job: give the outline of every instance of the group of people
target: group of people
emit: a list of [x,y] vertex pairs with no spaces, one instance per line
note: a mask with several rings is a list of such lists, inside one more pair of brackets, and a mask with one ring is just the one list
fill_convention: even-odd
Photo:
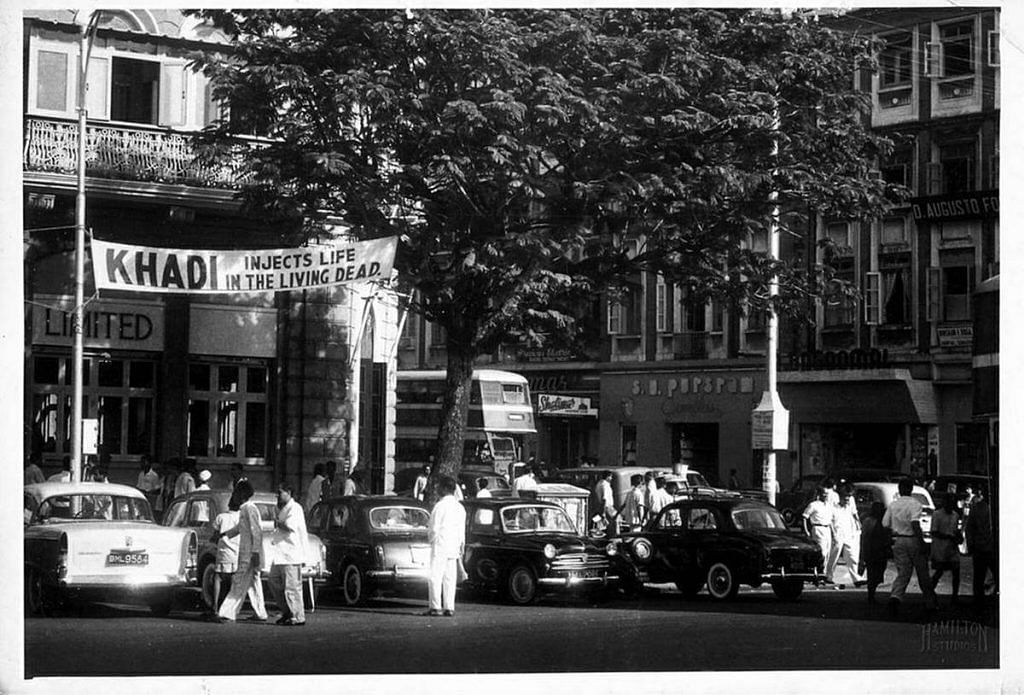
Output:
[[942,507],[931,514],[931,544],[926,542],[921,523],[924,507],[913,495],[913,479],[905,478],[898,482],[898,495],[887,508],[880,502],[873,502],[865,520],[860,519],[850,485],[843,485],[837,492],[831,480],[825,480],[802,515],[804,531],[821,549],[824,562],[822,569],[826,583],[843,589],[844,584],[835,584],[834,574],[841,557],[854,586],[866,586],[868,602],[876,603],[876,590],[883,582],[889,559],[893,560],[897,572],[889,594],[888,611],[894,617],[898,616],[911,578],[916,573],[919,585],[931,611],[939,607],[935,586],[946,572],[950,572],[952,585],[952,603],[958,602],[960,586],[960,548],[966,534],[967,547],[973,559],[974,581],[973,591],[976,604],[981,605],[985,600],[985,582],[988,572],[997,575],[992,514],[984,491],[974,497],[971,514],[965,519],[956,494],[943,497]]
[[677,492],[677,483],[656,475],[653,471],[648,471],[644,474],[635,474],[630,477],[630,486],[622,503],[616,506],[612,484],[613,474],[611,470],[603,470],[591,494],[595,513],[593,519],[596,530],[614,533],[617,529],[620,521],[625,528],[631,531],[638,531],[645,522],[673,500]]
[[235,622],[243,602],[247,596],[254,614],[246,620],[266,623],[269,617],[265,606],[260,575],[265,564],[270,566],[269,585],[281,614],[275,624],[287,626],[303,626],[305,622],[301,569],[308,541],[303,507],[294,499],[294,489],[289,483],[281,483],[277,490],[277,508],[270,557],[264,557],[265,550],[260,511],[252,499],[255,493],[253,485],[243,478],[234,485],[227,510],[214,518],[214,539],[217,543],[214,586],[209,615],[211,621],[220,623]]

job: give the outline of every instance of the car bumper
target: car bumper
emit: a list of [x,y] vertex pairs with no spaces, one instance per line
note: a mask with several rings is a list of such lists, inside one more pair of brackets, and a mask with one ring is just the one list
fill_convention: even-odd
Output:
[[605,573],[600,575],[590,576],[583,576],[575,574],[571,574],[563,576],[549,577],[543,577],[538,579],[539,585],[549,590],[560,589],[572,589],[581,587],[596,586],[606,586],[609,584],[618,582],[620,578],[617,574],[611,573]]
[[188,587],[195,584],[190,575],[139,574],[130,576],[88,575],[78,575],[64,579],[59,582],[59,588],[67,590],[114,589],[133,590]]
[[422,567],[396,567],[391,569],[381,570],[371,570],[366,573],[367,577],[379,585],[414,583],[425,583],[429,581],[430,568]]
[[787,572],[783,570],[776,571],[762,572],[760,576],[761,581],[768,581],[784,579],[797,579],[810,582],[819,582],[825,580],[825,575],[816,571],[808,572]]

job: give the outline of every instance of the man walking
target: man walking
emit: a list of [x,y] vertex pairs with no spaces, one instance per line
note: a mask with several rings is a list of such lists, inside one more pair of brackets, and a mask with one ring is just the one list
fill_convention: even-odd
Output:
[[307,529],[302,508],[293,498],[294,490],[290,484],[282,482],[278,488],[278,510],[275,526],[273,545],[273,557],[270,575],[270,584],[277,604],[282,613],[276,624],[291,626],[303,626],[305,622],[301,574],[301,568],[307,545]]
[[932,609],[937,608],[937,598],[932,586],[928,570],[928,555],[920,522],[923,508],[920,502],[912,496],[913,482],[909,477],[899,480],[898,489],[899,495],[890,505],[883,517],[882,524],[891,530],[893,538],[893,556],[897,574],[893,582],[888,606],[890,615],[895,618],[899,613],[900,607],[912,574],[916,571],[918,582]]
[[965,532],[968,551],[972,557],[973,580],[973,600],[975,609],[981,607],[986,603],[985,580],[990,569],[998,592],[998,559],[996,549],[996,534],[993,524],[993,516],[988,497],[988,490],[980,486],[972,503],[965,525]]
[[257,621],[265,622],[267,618],[260,577],[263,555],[261,520],[259,509],[251,500],[254,494],[254,490],[249,480],[240,480],[235,489],[240,503],[238,526],[224,534],[230,537],[239,536],[237,569],[232,577],[231,589],[218,610],[216,621],[221,623],[235,621],[243,600],[247,593]]
[[641,528],[646,512],[644,485],[644,475],[636,474],[630,477],[631,488],[627,493],[623,504],[622,515],[624,523],[629,531],[637,531]]
[[137,478],[137,488],[142,491],[150,502],[152,508],[156,508],[156,501],[160,497],[162,490],[162,483],[160,474],[153,469],[151,459],[148,454],[143,454],[140,460],[140,471]]
[[314,467],[314,475],[307,490],[304,507],[307,511],[312,509],[323,497],[323,487],[325,479],[326,467],[324,463],[317,463]]
[[431,468],[430,464],[424,464],[414,483],[412,496],[416,499],[421,501],[425,499]]
[[[834,580],[835,569],[841,556],[855,588],[865,583],[859,571],[861,523],[853,497],[852,487],[845,483],[839,490],[840,503],[833,511],[833,542],[825,576]],[[839,583],[836,588],[842,589],[846,585]]]
[[833,583],[828,566],[832,543],[832,530],[834,507],[829,503],[826,488],[819,486],[816,490],[815,499],[807,506],[802,515],[805,534],[818,546],[822,554],[822,570],[825,577],[825,583]]
[[611,526],[615,521],[616,512],[614,500],[614,495],[611,481],[613,476],[611,470],[603,470],[594,489],[594,500],[595,504],[594,508],[596,515],[601,515],[598,524],[602,529],[607,528],[609,533],[614,531]]
[[456,582],[459,564],[462,560],[465,537],[466,512],[462,505],[454,496],[456,485],[455,481],[448,477],[443,477],[437,482],[441,498],[434,506],[431,512],[429,522],[429,539],[431,546],[431,561],[429,583],[429,608],[424,615],[433,616],[442,615],[448,617],[454,617]]

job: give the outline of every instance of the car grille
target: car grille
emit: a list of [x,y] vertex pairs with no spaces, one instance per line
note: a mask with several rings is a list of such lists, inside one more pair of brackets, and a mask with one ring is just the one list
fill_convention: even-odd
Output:
[[575,571],[583,569],[607,569],[609,566],[609,562],[606,556],[600,555],[581,553],[575,553],[556,557],[551,564],[552,571]]

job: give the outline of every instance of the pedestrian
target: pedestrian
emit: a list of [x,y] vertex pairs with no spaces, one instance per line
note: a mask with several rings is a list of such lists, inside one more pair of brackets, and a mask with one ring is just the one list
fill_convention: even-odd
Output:
[[414,483],[413,490],[413,497],[421,501],[425,499],[431,468],[430,464],[426,464],[422,466],[421,470]]
[[825,477],[822,482],[822,486],[825,490],[826,494],[826,502],[834,508],[834,507],[838,506],[840,500],[836,488],[836,481],[830,477]]
[[243,465],[237,461],[230,464],[229,473],[231,480],[231,486],[233,490],[242,481],[247,481],[248,479],[245,475]]
[[[833,539],[826,576],[835,580],[835,569],[841,557],[854,586],[861,587],[866,583],[859,571],[861,524],[856,505],[853,500],[853,491],[849,484],[844,484],[839,490],[840,503],[833,511],[833,521],[832,525]],[[836,588],[845,589],[845,584],[837,583]]]
[[204,469],[198,473],[198,478],[199,484],[196,488],[196,490],[209,490],[210,488],[209,482],[212,477],[211,471]]
[[295,626],[305,625],[301,570],[308,543],[306,525],[302,507],[293,497],[294,489],[289,483],[283,482],[278,487],[278,509],[273,540],[273,553],[270,576],[270,586],[274,594],[276,603],[281,612],[280,618],[276,621],[278,625]]
[[535,468],[528,466],[524,469],[524,473],[515,479],[512,488],[512,492],[513,496],[522,496],[521,493],[528,490],[534,491],[537,489],[536,472]]
[[951,603],[958,603],[960,580],[960,557],[959,546],[962,540],[961,521],[956,509],[956,500],[954,494],[947,494],[942,501],[942,506],[933,513],[930,531],[932,539],[930,555],[933,573],[931,579],[933,587],[937,587],[940,579],[947,570],[951,573],[952,589]]
[[60,482],[71,482],[71,457],[66,455],[62,458],[61,471],[48,477],[47,482],[55,481]]
[[341,476],[338,475],[337,466],[337,462],[333,460],[328,460],[325,465],[326,473],[326,478],[323,484],[321,498],[325,499],[341,495],[342,490],[342,483]]
[[608,528],[615,522],[616,512],[613,489],[611,483],[614,474],[609,470],[603,470],[595,486],[594,491],[595,506],[596,516],[599,516],[598,526],[602,528]]
[[304,507],[307,511],[312,509],[322,498],[323,494],[323,485],[326,478],[326,467],[324,463],[318,463],[314,465],[313,477],[307,489]]
[[629,531],[637,531],[641,529],[646,513],[646,507],[644,499],[644,476],[640,474],[635,474],[630,477],[631,489],[627,491],[626,497],[623,503],[621,513],[624,523]]
[[[213,523],[214,531],[210,539],[218,544],[214,568],[213,590],[210,598],[209,617],[215,616],[231,586],[231,578],[237,569],[238,561],[239,535],[229,536],[227,533],[238,527],[240,502],[238,490],[233,490],[228,501],[227,510],[217,515]],[[251,590],[249,596],[251,604],[255,605]]]
[[644,503],[646,509],[649,513],[654,495],[657,488],[655,480],[655,475],[653,471],[647,470],[644,475]]
[[998,592],[998,557],[993,515],[988,498],[988,490],[983,486],[979,486],[971,503],[970,512],[965,525],[965,532],[968,551],[972,558],[973,582],[973,600],[976,608],[982,607],[986,603],[985,582],[990,569]]
[[666,482],[663,476],[655,479],[655,492],[651,495],[651,499],[649,503],[648,514],[652,517],[659,512],[667,505],[671,503],[673,498],[666,489]]
[[354,472],[350,466],[346,465],[345,470],[345,474],[342,485],[342,494],[345,496],[354,496],[360,493],[360,487],[358,479],[358,473]]
[[180,472],[180,461],[176,458],[170,458],[165,461],[162,469],[161,492],[157,499],[157,507],[158,517],[162,517],[165,510],[169,508],[170,504],[174,497],[174,493],[175,483]]
[[937,608],[937,598],[931,583],[928,571],[928,559],[926,545],[920,523],[923,510],[922,505],[912,494],[914,484],[910,478],[899,480],[898,487],[899,496],[890,504],[883,517],[883,525],[892,530],[893,540],[893,554],[897,575],[892,585],[888,607],[891,617],[898,616],[903,598],[912,575],[916,572],[918,582],[932,609]]
[[476,498],[491,498],[492,495],[488,488],[489,481],[487,479],[482,477],[477,479],[478,490],[476,494]]
[[828,495],[825,486],[818,486],[815,492],[815,499],[810,502],[802,514],[803,525],[806,535],[821,549],[822,559],[821,570],[826,584],[832,584],[833,580],[828,572],[828,561],[830,557],[832,542],[832,526],[834,514],[834,507],[828,503]]
[[196,460],[189,458],[183,464],[181,470],[176,479],[174,485],[174,498],[194,491],[196,487],[195,476]]
[[34,454],[27,459],[24,471],[24,484],[27,485],[45,482],[46,478],[42,470],[37,463],[39,454]]
[[239,506],[239,517],[237,526],[224,534],[230,537],[238,536],[238,560],[235,572],[232,577],[230,590],[220,606],[215,621],[223,623],[235,621],[243,599],[248,593],[255,615],[251,620],[265,622],[267,618],[260,576],[263,558],[263,538],[259,508],[251,500],[255,491],[248,480],[240,480],[235,489]]
[[866,572],[867,592],[868,603],[876,603],[875,595],[878,586],[883,582],[889,559],[892,555],[892,540],[889,530],[881,524],[886,507],[880,502],[872,502],[867,518],[863,522],[861,531],[860,558],[858,570],[863,576]]
[[137,488],[144,493],[153,508],[156,509],[156,503],[160,496],[162,491],[162,487],[161,476],[153,469],[151,459],[148,454],[143,454],[140,459],[140,471],[137,478]]
[[466,512],[461,503],[457,501],[454,495],[456,484],[453,479],[445,476],[438,481],[438,489],[442,497],[434,506],[429,517],[429,539],[431,546],[431,559],[428,594],[429,598],[429,607],[425,614],[431,616],[443,615],[447,617],[454,617],[456,583],[465,543]]
[[739,490],[741,486],[737,473],[737,469],[733,468],[730,469],[730,473],[728,481],[728,489],[733,490]]

